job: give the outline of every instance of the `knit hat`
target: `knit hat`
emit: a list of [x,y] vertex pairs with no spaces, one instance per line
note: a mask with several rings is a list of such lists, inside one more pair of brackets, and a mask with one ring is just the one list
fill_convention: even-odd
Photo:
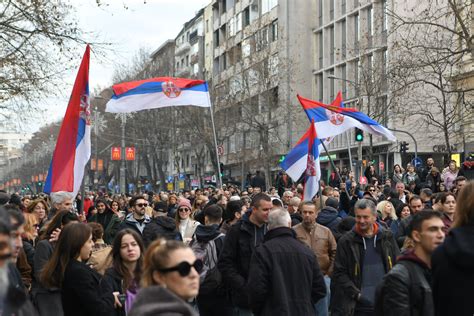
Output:
[[192,208],[189,200],[185,198],[181,198],[178,203],[178,209],[182,207],[187,207],[190,211]]

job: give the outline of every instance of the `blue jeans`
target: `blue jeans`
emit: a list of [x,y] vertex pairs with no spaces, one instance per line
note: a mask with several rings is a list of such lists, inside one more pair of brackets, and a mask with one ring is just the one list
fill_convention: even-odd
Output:
[[328,312],[330,299],[330,289],[331,279],[326,275],[325,274],[324,279],[326,286],[327,292],[326,296],[318,301],[315,305],[315,315],[318,316],[328,316]]

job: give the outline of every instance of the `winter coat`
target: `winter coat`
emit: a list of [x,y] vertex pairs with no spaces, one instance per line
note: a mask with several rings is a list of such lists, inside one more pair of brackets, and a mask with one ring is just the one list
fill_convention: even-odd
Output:
[[315,223],[314,227],[309,232],[301,223],[292,228],[295,231],[297,239],[301,241],[311,249],[317,258],[321,272],[325,275],[331,275],[333,271],[333,266],[336,253],[336,241],[330,230],[325,226]]
[[[331,306],[332,316],[349,316],[354,314],[356,303],[356,299],[361,292],[364,251],[364,243],[362,237],[357,233],[354,226],[353,230],[347,233],[341,237],[338,243],[331,285]],[[399,253],[399,249],[391,232],[380,227],[376,236],[376,248],[382,257],[385,272],[389,272],[394,264]]]
[[98,222],[99,224],[99,218],[101,217],[105,217],[103,220],[105,221],[104,234],[104,241],[108,244],[113,244],[113,241],[117,232],[122,221],[120,219],[117,214],[114,214],[111,210],[107,210],[104,214],[96,214],[90,217],[88,221],[89,222]]
[[448,168],[447,168],[445,169],[444,169],[441,175],[441,178],[444,184],[447,191],[449,191],[455,186],[454,181],[458,175],[460,169],[455,169],[457,170],[453,171]]
[[247,212],[240,221],[233,225],[227,234],[224,243],[223,249],[219,257],[218,264],[218,268],[222,274],[223,282],[230,288],[232,303],[236,306],[243,308],[249,308],[249,305],[246,284],[250,267],[252,254],[256,246],[263,241],[258,239],[257,235],[257,230],[263,230],[263,234],[266,230],[266,225],[259,228],[249,221],[250,212]]
[[281,227],[269,231],[265,236],[263,244],[256,247],[252,257],[247,287],[251,307],[255,315],[314,315],[314,304],[326,295],[326,286],[316,258],[310,249],[296,239],[294,231],[287,227]]
[[160,286],[157,285],[149,287],[140,290],[130,311],[128,316],[147,316],[158,315],[181,316],[197,316],[197,314],[189,304],[167,289]]
[[316,222],[330,229],[334,236],[337,241],[341,236],[342,235],[338,232],[337,228],[342,219],[343,218],[339,217],[339,212],[334,208],[329,206],[325,206],[319,213],[316,219]]
[[383,311],[383,316],[399,316],[403,315],[410,316],[434,316],[434,305],[431,286],[431,270],[427,265],[412,252],[408,253],[399,257],[396,265],[385,276],[383,282],[378,290],[376,307],[380,306]]
[[154,241],[160,238],[163,238],[167,240],[182,240],[181,234],[177,231],[175,220],[169,217],[165,216],[158,216],[150,221],[150,222],[145,228],[143,232],[143,240],[147,248],[153,241]]
[[106,303],[102,300],[99,286],[101,275],[85,264],[74,259],[71,259],[65,269],[61,292],[62,303],[64,310],[64,316],[81,316],[85,315],[90,316],[96,316],[108,315],[106,312]]
[[123,229],[129,228],[135,231],[140,235],[142,235],[145,227],[151,222],[151,218],[149,216],[145,215],[143,223],[141,225],[133,216],[133,211],[132,213],[128,214],[125,219],[121,222],[118,228],[117,232]]
[[435,304],[436,315],[451,315],[462,316],[474,314],[474,303],[472,296],[474,281],[474,249],[472,246],[474,243],[474,223],[461,227],[452,228],[446,238],[443,244],[438,247],[434,252],[432,256],[433,290],[433,297]]
[[441,182],[441,177],[439,173],[436,174],[436,176],[433,176],[431,173],[427,175],[426,180],[426,187],[427,187],[431,189],[433,193],[438,193],[439,191],[439,187],[442,181]]

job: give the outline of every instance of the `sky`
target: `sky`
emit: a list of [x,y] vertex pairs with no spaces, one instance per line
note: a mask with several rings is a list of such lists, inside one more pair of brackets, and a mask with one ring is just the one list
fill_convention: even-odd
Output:
[[[90,91],[94,91],[95,86],[106,87],[111,85],[114,67],[117,63],[124,64],[133,59],[142,46],[152,52],[168,39],[174,39],[181,29],[184,23],[193,18],[197,12],[211,2],[211,0],[99,0],[103,5],[97,6],[97,0],[70,0],[69,2],[75,7],[77,20],[81,28],[87,32],[93,32],[101,41],[114,43],[114,51],[109,53],[105,58],[98,58],[92,52],[90,63],[90,73],[89,77]],[[43,124],[48,123],[62,119],[64,115],[75,78],[77,70],[73,70],[70,75],[64,78],[66,87],[63,96],[45,101],[45,111],[41,111],[41,119],[37,121]],[[41,124],[30,124],[27,128],[31,133],[40,128]],[[77,69],[81,61],[77,60]]]

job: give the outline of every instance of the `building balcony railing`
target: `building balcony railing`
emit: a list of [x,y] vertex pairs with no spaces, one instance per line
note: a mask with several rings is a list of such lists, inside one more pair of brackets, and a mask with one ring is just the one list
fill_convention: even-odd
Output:
[[189,51],[191,47],[189,42],[186,42],[178,46],[176,46],[175,53],[177,55],[181,55],[188,52]]

